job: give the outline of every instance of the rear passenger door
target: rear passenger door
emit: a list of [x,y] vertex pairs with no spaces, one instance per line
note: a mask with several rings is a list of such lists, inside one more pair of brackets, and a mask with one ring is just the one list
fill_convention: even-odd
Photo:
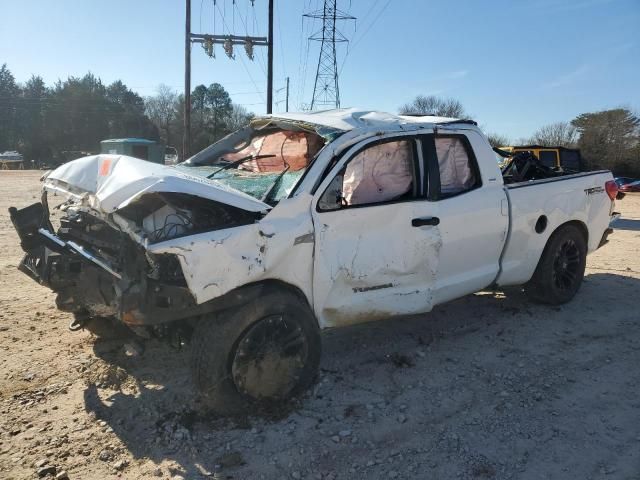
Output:
[[425,161],[427,165],[429,190],[428,194],[429,204],[424,205],[424,216],[438,218],[438,229],[441,240],[434,292],[434,304],[438,304],[485,288],[492,283],[498,274],[500,257],[506,238],[509,218],[508,205],[498,169],[486,168],[486,172],[481,171],[479,162],[487,167],[492,167],[495,162],[495,158],[485,139],[478,133],[472,130],[438,130],[436,135],[425,135],[422,140]]

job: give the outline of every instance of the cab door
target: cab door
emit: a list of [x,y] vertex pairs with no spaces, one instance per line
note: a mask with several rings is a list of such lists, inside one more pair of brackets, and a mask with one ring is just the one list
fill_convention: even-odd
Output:
[[346,152],[317,189],[312,204],[312,215],[315,231],[313,286],[314,309],[322,328],[384,318],[396,315],[429,311],[432,306],[441,241],[434,213],[436,206],[426,198],[426,174],[421,139],[413,134],[398,134],[361,142]]
[[441,243],[433,297],[434,304],[442,303],[485,288],[495,281],[500,268],[500,257],[506,240],[509,222],[508,203],[500,172],[491,149],[486,140],[476,130],[439,129],[438,134],[426,136],[422,142],[425,149],[424,157],[429,171],[429,196],[431,203],[422,215],[434,215],[439,219],[438,232]]

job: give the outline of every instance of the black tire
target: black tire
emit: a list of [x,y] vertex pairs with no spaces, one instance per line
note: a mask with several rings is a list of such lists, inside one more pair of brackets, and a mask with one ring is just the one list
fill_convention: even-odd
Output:
[[192,345],[192,371],[195,384],[209,408],[223,414],[241,413],[252,404],[268,404],[295,396],[308,388],[316,380],[321,354],[321,342],[319,329],[314,316],[307,303],[292,292],[271,290],[243,306],[201,319],[195,327]]
[[535,302],[556,305],[566,303],[574,297],[581,285],[583,279],[586,264],[587,244],[583,233],[576,225],[565,225],[554,232],[547,243],[532,278],[525,286],[525,291],[528,297]]

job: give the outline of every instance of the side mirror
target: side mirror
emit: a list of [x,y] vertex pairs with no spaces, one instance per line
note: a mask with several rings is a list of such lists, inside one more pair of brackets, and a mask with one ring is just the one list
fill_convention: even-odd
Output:
[[334,178],[319,200],[318,206],[321,211],[328,211],[337,210],[342,207],[343,191],[343,174],[338,174]]

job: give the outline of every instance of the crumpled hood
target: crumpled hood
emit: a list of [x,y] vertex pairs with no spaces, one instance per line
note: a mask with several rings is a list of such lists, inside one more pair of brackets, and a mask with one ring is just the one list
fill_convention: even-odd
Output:
[[244,193],[224,185],[216,181],[189,174],[172,166],[161,165],[123,155],[108,155],[104,154],[85,157],[66,163],[49,173],[44,180],[44,188],[51,191],[78,198],[84,198],[92,208],[108,213],[117,211],[147,193],[160,192],[184,193],[212,200],[252,212],[262,212],[270,209],[270,206]]

